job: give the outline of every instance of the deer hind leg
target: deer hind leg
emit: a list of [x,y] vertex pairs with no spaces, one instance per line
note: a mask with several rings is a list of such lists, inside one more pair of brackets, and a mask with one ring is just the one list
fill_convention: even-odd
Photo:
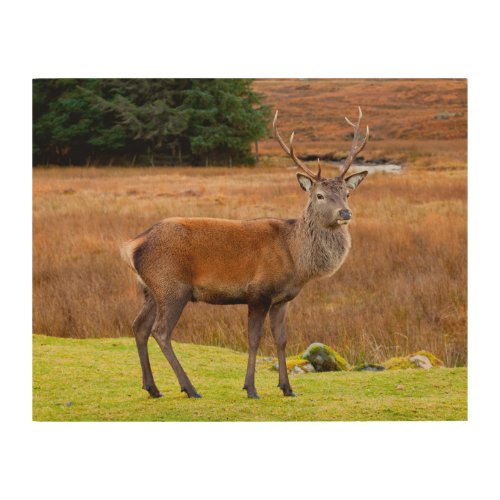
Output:
[[259,303],[256,304],[249,304],[248,309],[248,333],[249,347],[247,371],[243,388],[247,390],[248,398],[260,399],[255,388],[255,369],[257,352],[263,332],[265,318],[269,310],[269,304]]
[[181,388],[181,392],[185,392],[189,397],[200,398],[201,396],[195,389],[181,365],[172,348],[171,339],[174,328],[183,310],[191,295],[191,289],[179,287],[165,294],[165,298],[161,301],[157,300],[157,309],[155,322],[152,331],[152,335],[158,343],[161,349],[172,368],[179,382]]
[[133,323],[133,329],[141,365],[143,382],[143,389],[147,390],[151,397],[156,398],[161,397],[162,395],[155,384],[150,364],[147,344],[156,315],[156,305],[154,300],[149,293],[147,289],[144,290],[145,300],[143,308]]
[[295,396],[290,385],[286,363],[286,356],[285,351],[287,339],[286,324],[285,320],[288,307],[288,302],[284,303],[276,304],[271,307],[270,312],[271,329],[277,347],[279,368],[279,382],[278,386],[282,389],[284,396]]

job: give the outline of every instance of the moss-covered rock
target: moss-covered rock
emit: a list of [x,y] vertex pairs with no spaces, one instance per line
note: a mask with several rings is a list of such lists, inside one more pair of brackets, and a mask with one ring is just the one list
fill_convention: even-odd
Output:
[[313,373],[316,371],[314,367],[311,363],[307,363],[307,364],[302,366],[301,369],[307,373]]
[[382,364],[387,370],[401,369],[424,368],[432,368],[444,366],[444,363],[430,352],[422,350],[404,357],[394,357],[389,359]]
[[308,364],[308,361],[299,356],[294,356],[286,359],[286,365],[288,370],[292,370],[295,366],[302,367],[307,364]]
[[[302,372],[314,372],[315,370],[313,366],[305,359],[300,356],[292,356],[286,359],[287,370],[291,373],[296,367],[301,369]],[[279,370],[279,365],[276,360],[272,367],[275,370]]]
[[319,372],[330,371],[346,371],[351,370],[349,363],[337,352],[325,344],[319,343],[312,343],[301,356],[301,358],[312,364],[315,370]]
[[419,355],[427,357],[431,363],[433,367],[442,367],[444,366],[444,362],[428,351],[421,350],[409,356],[411,357],[412,356]]
[[415,368],[415,365],[410,361],[409,356],[404,357],[393,357],[389,359],[382,363],[386,370],[402,369]]
[[426,356],[420,355],[415,355],[410,357],[410,360],[416,367],[421,368],[428,370],[428,369],[432,369],[433,367],[430,361]]
[[365,363],[358,365],[353,368],[354,371],[382,371],[386,369],[383,365],[379,364]]
[[[336,351],[324,344],[320,343],[312,343],[302,355],[288,357],[286,360],[287,371],[297,373],[311,372],[338,371],[376,371],[406,369],[427,369],[439,367],[443,367],[444,363],[430,352],[422,350],[406,356],[397,357],[393,357],[382,363],[363,363],[353,367]],[[277,361],[272,365],[272,369],[276,370],[280,369]]]

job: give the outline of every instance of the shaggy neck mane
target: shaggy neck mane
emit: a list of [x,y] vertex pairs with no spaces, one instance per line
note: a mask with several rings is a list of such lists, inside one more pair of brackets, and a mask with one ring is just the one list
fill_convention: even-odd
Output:
[[299,224],[300,238],[302,238],[302,246],[298,261],[302,270],[307,277],[312,277],[323,276],[332,274],[341,266],[349,251],[351,244],[351,240],[347,225],[340,225],[330,228],[323,227],[317,221],[310,202],[308,203]]

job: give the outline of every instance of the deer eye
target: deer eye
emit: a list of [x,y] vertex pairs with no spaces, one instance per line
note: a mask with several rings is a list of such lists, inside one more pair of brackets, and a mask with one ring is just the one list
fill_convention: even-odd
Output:
[[320,193],[317,194],[317,199],[324,199],[324,195]]

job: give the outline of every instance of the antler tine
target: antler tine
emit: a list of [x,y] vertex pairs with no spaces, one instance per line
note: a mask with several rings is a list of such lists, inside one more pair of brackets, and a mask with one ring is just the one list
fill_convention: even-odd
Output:
[[318,158],[317,161],[318,164],[318,168],[317,175],[319,179],[321,176],[321,167],[322,169],[320,162],[320,158]]
[[294,136],[294,132],[293,131],[290,137],[290,155],[293,160],[297,166],[299,168],[305,173],[309,176],[313,178],[315,180],[319,180],[320,178],[320,170],[316,173],[315,173],[307,167],[299,160],[295,154],[294,148],[293,145]]
[[315,173],[307,167],[299,160],[295,154],[293,146],[294,133],[293,131],[290,137],[290,147],[287,146],[279,134],[277,124],[278,111],[277,109],[273,122],[273,132],[275,137],[282,148],[291,158],[299,169],[303,171],[307,175],[313,179],[317,181],[321,179],[321,167],[319,166],[317,174]]
[[343,178],[346,172],[347,172],[356,156],[362,151],[366,144],[369,137],[369,126],[366,127],[366,133],[364,138],[360,145],[357,144],[357,138],[360,124],[362,116],[363,116],[361,108],[358,105],[359,114],[357,122],[354,125],[346,116],[345,119],[348,124],[352,126],[354,130],[353,140],[350,152],[345,161],[341,171],[338,177]]
[[278,110],[276,110],[275,116],[273,120],[273,134],[274,136],[277,140],[284,151],[289,155],[290,155],[290,149],[288,148],[279,134],[277,126]]

